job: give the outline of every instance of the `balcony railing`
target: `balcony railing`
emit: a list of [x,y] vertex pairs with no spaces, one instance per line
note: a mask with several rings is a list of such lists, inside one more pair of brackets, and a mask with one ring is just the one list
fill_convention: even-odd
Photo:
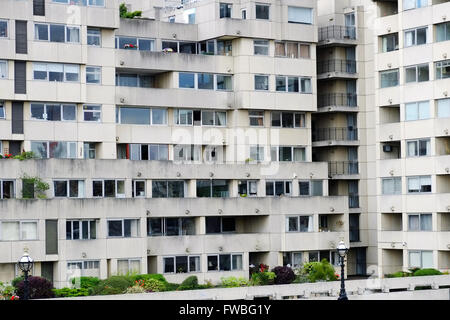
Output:
[[338,106],[355,107],[357,106],[357,95],[352,93],[325,93],[327,94],[322,94],[318,95],[318,107]]
[[336,128],[332,127],[330,128],[321,128],[317,129],[312,132],[312,141],[325,141],[329,140],[344,141],[354,141],[358,140],[357,129],[341,128]]
[[359,208],[359,195],[348,195],[349,208]]
[[343,26],[331,25],[333,26],[328,26],[319,28],[319,42],[322,41],[332,39],[339,39],[343,40],[346,39],[355,40],[356,38],[356,27],[352,26]]
[[341,72],[345,73],[354,74],[356,73],[356,61],[354,60],[346,60],[334,59],[332,60],[318,61],[317,66],[317,71],[320,75],[322,73],[333,72]]
[[339,162],[329,162],[328,165],[329,171],[329,175],[350,175],[357,174],[359,173],[358,168],[358,162],[356,161],[341,161]]

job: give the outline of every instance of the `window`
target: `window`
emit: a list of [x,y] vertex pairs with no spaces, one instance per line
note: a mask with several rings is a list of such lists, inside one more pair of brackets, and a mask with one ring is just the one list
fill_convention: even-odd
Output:
[[97,46],[101,46],[101,30],[96,28],[87,28],[87,43],[88,45]]
[[76,105],[68,104],[62,104],[64,105],[56,104],[52,104],[48,103],[46,104],[40,103],[36,103],[32,102],[30,107],[31,113],[31,119],[53,121],[71,121],[76,120]]
[[393,178],[382,178],[382,194],[387,195],[397,194],[401,194],[401,177],[395,177]]
[[206,233],[206,234],[223,233],[228,233],[235,232],[236,230],[236,221],[235,217],[205,217]]
[[428,81],[429,79],[429,68],[428,64],[424,64],[420,65],[405,67],[405,83],[415,82],[419,82]]
[[[0,180],[0,199],[10,199],[15,197],[15,189],[14,180]],[[0,145],[1,147],[1,143]]]
[[195,88],[195,74],[193,73],[181,73],[180,71],[179,76],[179,87],[182,88]]
[[231,18],[231,16],[232,4],[224,3],[220,3],[220,18]]
[[429,156],[431,147],[430,139],[421,139],[417,140],[407,141],[407,151],[408,157],[425,156]]
[[93,197],[114,197],[121,198],[125,197],[125,180],[93,180]]
[[200,161],[201,159],[201,145],[174,145],[174,161]]
[[254,40],[254,54],[257,55],[264,55],[268,56],[269,54],[269,41],[267,40]]
[[256,19],[260,19],[269,20],[269,11],[270,5],[264,4],[256,4],[255,8],[256,10]]
[[[156,160],[160,161],[164,160],[168,160],[168,145],[150,144],[130,144],[125,146],[125,150],[126,154],[122,157],[123,159],[140,160]],[[119,154],[118,158],[121,158]]]
[[298,268],[302,266],[303,264],[303,253],[301,252],[283,252],[283,266],[287,266],[288,265],[293,268]]
[[57,197],[83,198],[85,195],[84,181],[82,180],[54,180],[54,196]]
[[222,254],[218,255],[208,255],[207,258],[208,271],[225,271],[238,270],[242,270],[242,254]]
[[118,49],[138,50],[138,49],[142,51],[154,51],[154,40],[150,39],[143,39],[141,38],[127,37],[120,36],[115,38],[115,48]]
[[49,24],[35,23],[35,40],[55,42],[80,43],[80,27],[76,26],[68,26],[56,24]]
[[233,89],[232,84],[232,76],[222,75],[216,75],[216,86],[217,90],[230,91],[234,90]]
[[250,126],[264,126],[264,111],[248,111],[249,115],[249,118]]
[[421,101],[423,102],[418,102],[406,103],[405,106],[405,121],[411,121],[415,120],[430,119],[429,102],[427,101]]
[[0,20],[0,38],[7,38],[8,36],[8,22],[5,20]]
[[196,54],[197,47],[197,43],[195,42],[191,42],[171,41],[163,40],[162,43],[162,47],[164,52],[174,52],[190,54]]
[[195,218],[180,218],[182,217],[166,218],[161,217],[159,218],[147,218],[147,236],[173,236],[194,235],[196,234],[195,229]]
[[198,89],[206,89],[213,90],[214,88],[214,75],[212,74],[204,73],[201,73],[197,74],[197,79]]
[[311,93],[311,78],[298,77],[276,76],[276,91],[287,92]]
[[[6,118],[5,107],[3,103],[4,102],[0,102],[0,119],[4,119]],[[2,147],[1,149],[2,145],[0,141],[0,154],[3,154],[3,149]]]
[[269,89],[269,77],[266,75],[255,75],[255,90],[261,90],[268,91]]
[[67,275],[69,280],[75,277],[85,276],[94,277],[99,277],[100,275],[100,261],[98,260],[88,260],[84,261],[73,261],[67,262]]
[[247,11],[246,9],[242,9],[241,12],[241,18],[244,20],[248,19],[247,18]]
[[313,9],[311,8],[297,7],[288,6],[288,22],[291,23],[312,24],[313,22]]
[[226,112],[222,111],[210,111],[202,110],[201,117],[202,115],[202,125],[213,126],[226,126]]
[[431,251],[409,251],[409,267],[412,268],[433,268],[434,264],[433,263],[433,252]]
[[359,214],[349,214],[349,241],[352,242],[359,242],[360,240],[360,229],[359,224],[360,226],[359,219]]
[[83,120],[86,121],[101,122],[101,106],[99,105],[83,105]]
[[305,147],[283,146],[272,146],[271,149],[271,161],[288,161],[301,162],[306,160],[306,149]]
[[84,151],[84,159],[95,159],[96,157],[96,145],[95,143],[85,142],[83,147]]
[[229,190],[228,181],[226,180],[197,180],[196,188],[197,196],[198,197],[229,197]]
[[154,86],[154,77],[150,75],[137,74],[117,73],[116,76],[116,86],[136,87],[145,88],[150,88]]
[[381,88],[391,87],[399,85],[399,70],[397,69],[393,69],[395,70],[380,71],[380,84]]
[[438,42],[450,40],[450,22],[445,22],[447,23],[436,24],[436,42]]
[[285,195],[290,196],[291,194],[292,186],[292,182],[290,181],[266,181],[266,196],[278,196]]
[[118,259],[117,262],[117,274],[120,275],[126,275],[132,273],[140,273],[140,268],[141,260],[139,259]]
[[408,193],[427,193],[431,192],[431,176],[418,176],[414,177],[409,177],[407,178],[408,186]]
[[403,8],[404,10],[408,10],[428,6],[428,0],[403,0]]
[[435,71],[436,76],[436,80],[450,78],[450,60],[447,60],[443,61],[435,62],[435,66],[436,72]]
[[296,58],[309,59],[310,57],[310,45],[293,42],[277,42],[279,41],[275,42],[275,56],[277,57]]
[[282,112],[275,111],[271,113],[271,123],[273,127],[292,128],[299,128],[304,127],[306,126],[305,119],[305,115],[304,113]]
[[200,256],[181,256],[163,257],[163,273],[181,273],[200,272]]
[[38,225],[37,221],[16,221],[4,220],[0,222],[0,239],[3,241],[9,241],[30,240],[38,240]]
[[139,219],[115,219],[113,220],[108,220],[107,223],[108,233],[108,237],[139,237]]
[[76,142],[69,142],[47,141],[31,141],[31,149],[38,158],[76,158]]
[[389,34],[381,36],[382,46],[382,52],[384,53],[394,51],[399,49],[399,46],[398,33],[392,33],[394,34]]
[[152,198],[184,198],[185,182],[183,181],[165,181],[167,180],[162,181],[152,180]]
[[256,146],[250,146],[250,161],[264,161],[264,146],[254,145]]
[[79,240],[96,239],[96,220],[66,220],[66,240]]
[[446,118],[450,117],[450,99],[440,99],[438,100],[437,101],[437,114],[438,118]]
[[163,125],[167,124],[167,109],[154,109],[139,107],[118,107],[118,123],[125,124],[133,124],[156,125]]
[[86,83],[93,83],[100,84],[101,82],[101,67],[86,66]]
[[257,181],[255,180],[240,180],[238,184],[238,194],[241,196],[257,196]]
[[322,196],[323,194],[323,181],[321,180],[312,180],[308,181],[299,181],[299,195],[302,196]]
[[218,55],[222,55],[231,56],[232,54],[232,40],[216,40],[217,47],[217,51],[216,54]]
[[410,30],[405,31],[404,35],[405,39],[405,47],[406,47],[425,44],[427,43],[427,27],[420,27],[422,28],[418,28]]
[[408,230],[411,231],[432,231],[432,214],[409,214],[408,217]]
[[43,80],[63,82],[63,81],[72,82],[79,82],[79,65],[67,64],[33,63],[33,80]]
[[134,198],[141,197],[145,197],[146,193],[146,181],[144,180],[133,180],[132,183],[132,197]]
[[0,60],[0,79],[7,79],[8,77],[8,62],[3,60]]
[[287,217],[286,218],[286,232],[312,232],[313,230],[313,217],[311,216],[289,216]]

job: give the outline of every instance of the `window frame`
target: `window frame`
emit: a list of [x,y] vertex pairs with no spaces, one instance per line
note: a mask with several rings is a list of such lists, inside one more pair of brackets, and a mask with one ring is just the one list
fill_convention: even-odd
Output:
[[[117,112],[116,116],[117,124],[125,125],[152,126],[167,126],[168,124],[168,108],[160,107],[146,107],[144,108],[136,106],[116,106],[116,112]],[[149,123],[121,123],[122,119],[121,112],[124,109],[131,109],[148,110],[149,112],[149,120],[148,118]],[[154,121],[153,116],[154,118],[153,111],[154,110],[160,110],[164,111],[164,123],[153,123]]]
[[0,22],[2,22],[6,23],[6,30],[5,34],[7,35],[4,36],[0,36],[0,38],[3,38],[8,39],[9,37],[9,20],[5,19],[0,19]]
[[[379,71],[380,85],[380,89],[395,87],[399,86],[400,84],[400,72],[398,68],[394,69],[384,70]],[[397,75],[397,80],[395,85],[387,85],[383,86],[383,75],[389,74],[392,73],[396,73]],[[386,79],[385,80],[386,82]]]
[[[292,191],[292,180],[266,180],[265,183],[265,196],[268,197],[275,197],[286,196],[290,197],[293,196]],[[276,183],[282,182],[283,184],[283,193],[279,195],[276,194]],[[273,188],[273,195],[267,194],[267,188],[268,184],[272,184]],[[288,194],[286,191],[286,187],[288,183],[290,191]]]
[[[422,27],[417,27],[405,30],[403,35],[404,37],[404,48],[412,47],[415,46],[424,45],[428,44],[428,26],[420,26]],[[417,44],[418,34],[418,30],[423,30],[421,29],[425,29],[425,42],[420,44]],[[408,45],[407,42],[407,38],[406,34],[411,32],[415,32],[414,33],[412,41],[412,44]]]
[[[254,55],[269,56],[270,56],[270,41],[265,39],[254,39],[253,42],[253,49],[254,47],[253,53]],[[263,51],[261,52],[267,52],[267,54],[263,53],[257,53],[257,48],[261,50]]]
[[[405,103],[405,117],[404,122],[411,121],[426,120],[431,118],[430,113],[430,104],[428,100],[424,100],[426,101],[418,101]],[[423,117],[424,113],[420,111],[422,106],[423,107],[427,103],[425,117]],[[413,107],[417,110],[416,111],[415,113],[411,115],[409,107]],[[417,113],[417,117],[411,117]]]
[[[120,35],[116,35],[115,38],[115,49],[130,50],[145,51],[149,51],[151,52],[156,51],[155,44],[156,40],[153,38],[147,38],[128,36]],[[136,49],[130,48],[119,48],[120,38],[124,38],[135,39],[136,41],[137,48]],[[141,39],[143,41],[150,41],[150,50],[146,50],[140,49],[140,43]]]
[[[99,219],[66,219],[66,225],[65,223],[66,232],[66,236],[65,240],[96,240],[97,238],[98,231],[97,224],[97,220]],[[73,231],[74,230],[73,226],[73,222],[78,222],[79,224],[79,238],[74,238]],[[88,238],[83,238],[83,223],[81,222],[88,222]],[[71,234],[69,239],[68,237],[68,231],[69,233],[67,226],[69,222],[71,226],[70,228],[70,232]],[[94,223],[95,231],[91,233],[92,227],[91,229],[91,225],[92,221]]]
[[[81,69],[79,64],[56,63],[38,62],[33,62],[32,67],[33,76],[32,80],[35,81],[55,82],[70,83],[80,83]],[[56,80],[50,81],[50,75],[49,66],[52,65],[57,65],[62,67],[62,80],[60,81]],[[77,80],[67,80],[67,75],[66,68],[70,66],[71,67],[76,66],[78,71],[77,76],[78,74]],[[45,66],[46,68],[46,75],[45,79],[36,79],[35,76],[35,67],[38,65]],[[38,71],[41,72],[45,72],[43,71]]]
[[[197,229],[195,225],[195,217],[147,217],[147,237],[169,237],[192,236],[198,234]],[[168,234],[167,229],[167,219],[177,219],[178,223],[178,228],[177,234]],[[155,220],[156,218],[160,220],[161,233],[151,233],[151,229],[149,224],[151,219]],[[183,231],[184,223],[186,223],[186,220],[191,220],[194,224],[194,229],[192,234],[184,233]]]
[[[78,109],[76,104],[74,104],[66,103],[68,104],[58,103],[34,102],[30,102],[30,119],[34,121],[48,121],[73,122],[77,122],[77,109]],[[55,105],[59,106],[59,114],[60,120],[48,120],[48,116],[44,118],[44,115],[48,115],[47,108],[49,106],[57,106]],[[43,119],[35,118],[32,113],[31,108],[33,104],[36,105],[43,105],[44,107]],[[73,119],[64,119],[64,106],[71,106],[75,108],[75,118]]]
[[[265,20],[270,21],[271,19],[271,11],[270,9],[271,5],[267,3],[261,3],[255,2],[255,19],[258,20]],[[268,9],[268,17],[266,18],[258,18],[257,15],[257,8],[258,6],[263,7],[267,7]]]
[[[303,214],[299,215],[286,215],[284,220],[285,222],[285,232],[288,233],[310,233],[314,232],[314,215],[312,214]],[[301,226],[301,218],[306,218],[304,217],[308,217],[308,226],[307,231],[302,231]],[[296,218],[296,230],[289,230],[290,225],[289,224],[289,220],[293,218]]]
[[[2,219],[1,221],[0,219],[0,243],[2,242],[23,241],[36,241],[40,240],[39,237],[39,220],[34,219],[14,220],[15,219],[11,220]],[[19,230],[18,239],[14,240],[5,240],[3,237],[3,229],[2,225],[4,222],[9,223],[18,223],[19,225]],[[36,226],[36,238],[34,239],[24,239],[22,236],[22,224],[24,224],[25,223],[34,223]]]
[[[405,84],[413,83],[417,83],[430,81],[429,63],[425,63],[423,64],[413,65],[404,67],[405,77]],[[428,71],[426,80],[420,80],[419,77],[420,72],[420,68],[424,68],[422,67],[426,66]],[[415,69],[415,80],[413,81],[408,81],[407,76],[407,70],[409,70],[410,69]]]
[[[429,138],[419,138],[421,139],[416,139],[406,140],[406,157],[409,158],[413,158],[431,156],[431,139]],[[426,154],[421,155],[420,152],[420,145],[421,141],[426,143]],[[415,146],[415,153],[414,155],[410,155],[409,150],[409,144],[414,142]]]
[[[12,199],[16,197],[16,183],[15,179],[0,179],[0,199]],[[4,188],[3,183],[6,182],[12,182],[13,188],[13,195],[9,198],[5,198],[4,195]],[[3,154],[2,145],[1,140],[0,143],[0,154]]]
[[450,78],[450,72],[445,72],[445,74],[448,74],[448,77],[443,77],[443,70],[447,68],[450,70],[450,59],[446,60],[443,60],[434,62],[435,70],[435,80],[441,80]]
[[[270,90],[270,76],[266,74],[255,74],[254,77],[254,90],[256,91],[265,92],[269,92]],[[257,77],[262,78],[262,77],[267,78],[267,89],[257,89]]]
[[[163,256],[163,274],[177,274],[179,273],[176,267],[177,266],[176,259],[178,257],[186,257],[187,259],[187,272],[181,272],[184,273],[200,273],[201,271],[201,254],[194,254],[190,255],[175,255]],[[198,270],[191,270],[190,266],[190,262],[191,258],[197,258],[199,259]],[[173,259],[173,271],[171,272],[166,272],[165,261],[167,259]]]
[[[34,22],[34,29],[33,27],[34,33],[34,41],[45,42],[65,43],[68,44],[81,44],[81,26],[79,25],[70,25],[58,23],[36,22]],[[64,41],[51,41],[51,35],[50,26],[64,26]],[[39,39],[36,27],[38,25],[46,25],[47,27],[47,40],[43,39]],[[77,28],[78,30],[78,41],[68,41],[67,33],[69,28]]]
[[[291,111],[293,112],[287,111],[271,111],[271,127],[279,128],[284,129],[291,129],[306,128],[306,113],[304,112],[297,112]],[[292,127],[283,126],[283,115],[287,115],[285,114],[292,114],[293,123]],[[273,124],[274,119],[273,118],[276,113],[280,113],[280,125],[278,126]],[[296,116],[300,116],[300,126],[296,126]],[[301,126],[303,122],[304,126]]]
[[[402,193],[402,177],[400,176],[396,177],[387,177],[381,178],[381,194],[384,195],[401,195]],[[385,193],[385,186],[384,182],[386,181],[392,181],[393,185],[392,184],[393,193]],[[398,183],[399,180],[400,190],[399,189],[397,193],[396,191],[396,182]]]
[[[86,68],[86,84],[96,84],[101,85],[102,83],[102,67],[100,66],[95,66],[87,65]],[[96,76],[97,74],[98,76],[98,82],[96,82],[88,81],[88,74]],[[92,68],[93,69],[92,71],[88,71],[88,68]]]
[[0,72],[0,80],[5,80],[9,79],[8,68],[8,60],[2,59],[1,61],[0,59],[0,64],[4,64],[5,68],[5,72],[4,77]]
[[[431,193],[433,192],[432,183],[432,176],[430,175],[418,175],[416,176],[407,176],[407,185],[407,193],[410,194],[426,194]],[[410,186],[410,181],[413,179],[418,179],[419,189],[411,189]],[[429,183],[430,191],[422,191],[423,188],[429,184],[423,184],[422,180],[426,180],[425,179],[430,180],[430,185]],[[410,191],[412,190],[419,190],[417,191]]]
[[[296,6],[288,5],[288,23],[301,24],[310,25],[314,24],[314,9],[312,8],[300,6]],[[308,9],[310,10],[310,14],[311,22],[307,22],[293,21],[289,20],[289,8],[302,9]]]
[[[86,122],[98,122],[98,123],[102,122],[102,105],[90,104],[83,104],[82,109],[83,107],[83,121]],[[90,113],[94,114],[98,113],[99,115],[98,120],[86,120],[86,113]],[[93,110],[89,110],[86,108],[98,108],[98,110],[94,109]]]
[[[113,218],[111,219],[107,219],[106,222],[106,230],[107,238],[139,238],[140,236],[140,219],[138,218]],[[127,236],[125,236],[125,220],[133,220],[137,221],[137,228],[136,226],[137,231],[137,235],[135,236],[130,235],[129,237]],[[112,236],[110,235],[109,224],[110,221],[121,221],[121,236]]]
[[[77,144],[79,144],[75,141],[47,141],[35,140],[31,140],[30,143],[46,143],[46,157],[41,159],[77,159]],[[66,149],[67,151],[67,157],[58,158],[50,157],[50,143],[54,143],[52,142],[63,143],[67,143]],[[70,144],[74,144],[75,146],[75,156],[73,157],[69,157],[70,155]]]
[[[53,179],[53,197],[56,198],[69,198],[76,199],[85,198],[85,187],[86,183],[84,179]],[[70,182],[72,181],[77,181],[79,186],[79,182],[82,181],[84,185],[83,188],[83,195],[81,196],[74,197],[70,196]],[[57,196],[55,190],[56,190],[55,185],[56,182],[65,182],[66,184],[66,192],[67,196]]]
[[[125,179],[92,179],[92,198],[124,198],[126,197],[126,193],[120,194],[117,193],[118,187],[118,182],[123,182],[124,186],[124,190],[125,188]],[[112,181],[116,182],[114,184],[115,189],[114,192],[115,193],[114,197],[106,197],[105,194],[105,181]],[[102,183],[102,196],[94,196],[94,182],[98,182],[101,181]]]
[[[432,213],[409,213],[407,214],[408,218],[408,231],[413,232],[432,232],[433,230],[433,226],[432,224],[433,220]],[[429,216],[431,220],[431,228],[429,229],[423,229],[422,226],[422,221],[423,217],[421,216]],[[418,218],[418,229],[415,229],[411,228],[411,224],[410,217],[412,217],[413,216],[417,216]]]
[[[233,256],[241,256],[241,261],[243,262],[244,254],[242,253],[221,253],[219,254],[208,254],[207,257],[207,272],[227,272],[239,270],[244,270],[243,268],[243,264],[242,265],[242,269],[235,269],[233,263]],[[220,260],[220,256],[226,256],[224,255],[229,255],[230,263],[230,270],[221,270],[220,266],[221,266]],[[217,261],[217,268],[214,270],[210,270],[208,266],[208,262],[210,257],[216,257]]]

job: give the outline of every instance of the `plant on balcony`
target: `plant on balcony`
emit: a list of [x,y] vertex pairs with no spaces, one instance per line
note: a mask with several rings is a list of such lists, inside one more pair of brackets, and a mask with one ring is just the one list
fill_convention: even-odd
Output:
[[45,182],[40,178],[36,176],[37,177],[31,177],[25,174],[20,178],[23,180],[22,197],[22,198],[27,199],[33,199],[36,192],[36,197],[40,199],[44,199],[46,198],[46,194],[45,193],[49,188],[49,184]]
[[334,268],[325,258],[320,262],[310,262],[304,265],[303,269],[305,274],[307,274],[309,282],[324,281],[336,281],[337,279]]
[[19,155],[14,156],[14,159],[19,159],[21,161],[25,160],[30,159],[36,158],[36,156],[34,152],[32,151],[24,151]]
[[126,3],[121,3],[119,9],[120,17],[122,18],[126,18],[131,19],[135,17],[139,17],[142,15],[142,11],[138,11],[128,12],[128,10],[125,4]]
[[[36,276],[28,276],[29,288],[29,299],[36,299],[53,298],[55,295],[53,291],[53,285],[50,281],[45,278]],[[24,289],[25,287],[24,280],[22,280],[17,283],[15,288],[16,292],[19,297],[24,296]]]
[[295,279],[296,277],[293,270],[290,267],[286,266],[278,266],[274,268],[273,267],[272,272],[274,272],[276,276],[274,280],[275,285],[276,284],[288,284],[292,283]]
[[227,288],[238,287],[244,287],[249,285],[249,281],[242,277],[239,277],[239,278],[231,276],[232,277],[222,277],[221,280],[221,287]]

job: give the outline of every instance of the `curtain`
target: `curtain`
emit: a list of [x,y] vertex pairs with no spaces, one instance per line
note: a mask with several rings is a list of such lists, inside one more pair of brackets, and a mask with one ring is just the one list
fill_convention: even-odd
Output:
[[19,222],[7,222],[5,221],[1,223],[2,230],[2,240],[19,240]]
[[68,158],[76,158],[76,142],[67,142],[68,146]]
[[200,257],[198,256],[193,256],[189,257],[189,271],[192,272],[196,271],[200,271]]
[[128,265],[128,260],[118,260],[117,263],[117,274],[121,275],[125,275],[127,274],[129,270]]
[[310,216],[308,218],[308,232],[313,232],[313,218],[314,217]]
[[393,194],[394,192],[393,180],[391,179],[384,179],[382,182],[383,190],[383,194]]
[[282,57],[286,56],[285,43],[283,42],[276,42],[275,45],[275,56],[282,56]]
[[443,118],[450,117],[450,99],[440,99],[442,100],[438,100],[438,116],[439,118]]
[[421,267],[421,256],[420,252],[409,252],[409,266],[410,268],[415,267]]
[[47,64],[47,67],[49,74],[48,80],[51,81],[63,81],[63,74],[64,76],[63,68],[63,64]]
[[408,156],[412,157],[417,155],[417,142],[415,141],[410,141],[412,142],[407,142],[407,144]]
[[288,9],[288,22],[311,24],[312,24],[312,8],[294,7],[289,6]]
[[31,142],[31,151],[34,152],[35,155],[42,158],[47,158],[47,143],[45,142]]
[[420,222],[421,226],[420,227],[422,231],[432,231],[432,215],[430,214],[422,214],[420,217]]
[[416,231],[420,230],[419,225],[419,215],[410,215],[408,216],[409,222],[409,231]]
[[226,124],[226,112],[215,112],[216,119],[215,124],[217,126],[225,126]]
[[298,58],[298,44],[296,43],[287,43],[287,57],[292,58]]
[[77,65],[64,65],[64,69],[66,81],[79,81],[79,66]]
[[419,178],[408,178],[408,192],[419,192],[420,190]]
[[416,0],[404,0],[403,3],[403,10],[406,10],[415,8],[415,6]]
[[301,92],[304,93],[311,93],[311,79],[302,78],[301,81]]
[[117,181],[116,196],[119,197],[124,197],[125,195],[124,184],[125,184],[123,180],[119,180]]
[[242,255],[232,255],[232,270],[242,270]]
[[418,110],[419,119],[426,119],[430,118],[429,107],[429,102],[427,101],[423,102],[419,102],[418,104],[418,106],[419,112]]
[[0,62],[0,78],[7,78],[8,74],[7,76],[7,62],[1,61]]
[[305,161],[305,149],[303,148],[294,148],[294,161],[300,162],[301,161]]
[[80,31],[79,27],[67,27],[67,42],[73,42],[78,43],[80,42],[80,38],[79,35]]
[[297,267],[301,266],[303,264],[302,261],[302,253],[300,252],[293,252],[292,255],[292,265],[294,268]]
[[166,124],[167,122],[167,110],[165,109],[152,109],[152,124]]
[[129,271],[133,273],[140,273],[140,260],[130,260],[129,263]]
[[418,119],[418,111],[417,104],[415,103],[407,103],[405,106],[405,120],[407,121],[414,120]]
[[78,193],[77,197],[79,198],[83,198],[84,196],[84,191],[85,193],[84,188],[85,190],[84,185],[84,181],[82,180],[78,180]]
[[405,32],[405,47],[406,47],[414,45],[415,31],[409,31]]
[[67,143],[65,142],[49,142],[49,158],[67,158]]
[[36,240],[37,238],[37,223],[35,222],[22,222],[21,225],[21,240]]
[[433,268],[433,252],[431,251],[422,251],[422,268]]

